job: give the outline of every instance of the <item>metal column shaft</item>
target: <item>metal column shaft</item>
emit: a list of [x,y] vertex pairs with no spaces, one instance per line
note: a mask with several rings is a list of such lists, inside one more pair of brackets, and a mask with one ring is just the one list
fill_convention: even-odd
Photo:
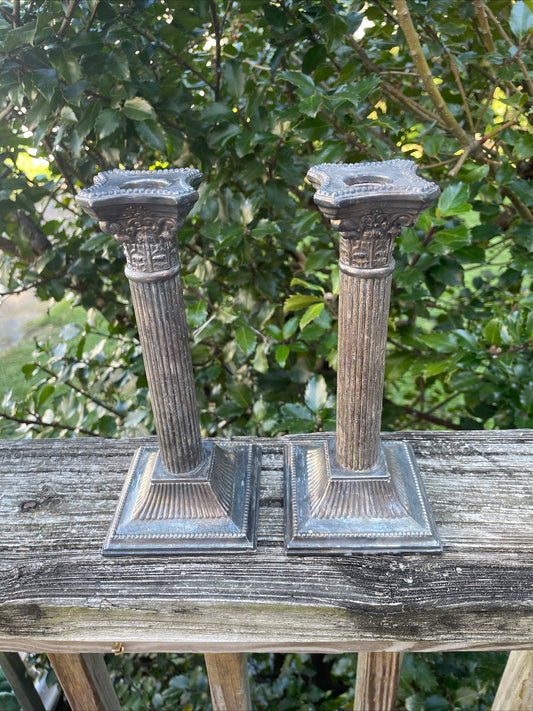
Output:
[[203,456],[191,356],[188,344],[188,334],[185,309],[180,275],[178,271],[169,278],[149,281],[129,276],[133,304],[135,312],[150,394],[153,413],[163,467],[169,472],[177,474],[191,471],[201,463]]
[[339,286],[338,384],[337,405],[337,437],[336,454],[338,463],[344,468],[358,471],[369,470],[374,467],[378,459],[384,378],[386,347],[391,281],[391,274],[377,277],[351,275],[344,270],[341,262]]

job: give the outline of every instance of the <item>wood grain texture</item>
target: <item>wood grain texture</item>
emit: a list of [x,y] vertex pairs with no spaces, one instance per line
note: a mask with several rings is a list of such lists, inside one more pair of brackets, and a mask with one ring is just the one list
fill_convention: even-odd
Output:
[[533,707],[533,651],[513,651],[509,656],[491,711],[531,711]]
[[251,711],[252,706],[250,692],[250,687],[246,654],[230,653],[205,654],[205,660],[211,695],[213,711]]
[[263,445],[258,546],[257,554],[193,557],[103,558],[100,551],[132,456],[139,444],[154,444],[154,439],[110,441],[91,439],[0,441],[0,649],[7,651],[64,652],[110,652],[115,641],[123,643],[126,652],[185,651],[202,652],[291,651],[310,652],[497,649],[524,649],[533,647],[533,431],[425,432],[384,435],[385,439],[403,439],[413,446],[444,545],[443,555],[361,555],[349,557],[286,557],[283,548],[282,440],[253,440]]
[[113,688],[103,656],[99,654],[54,653],[49,655],[49,659],[68,701],[72,711],[120,711],[120,704]]
[[401,669],[403,654],[391,652],[371,652],[369,653],[359,653],[357,659],[357,666],[354,704],[353,711],[391,711],[395,708]]

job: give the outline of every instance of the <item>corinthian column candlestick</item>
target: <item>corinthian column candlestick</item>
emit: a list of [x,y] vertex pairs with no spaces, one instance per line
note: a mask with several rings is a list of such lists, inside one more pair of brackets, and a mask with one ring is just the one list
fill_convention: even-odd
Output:
[[201,172],[192,169],[149,171],[111,171],[97,175],[94,186],[78,193],[77,202],[90,216],[99,221],[101,228],[122,243],[126,257],[126,275],[129,281],[146,371],[159,447],[141,447],[135,455],[103,550],[104,554],[208,553],[254,550],[256,539],[260,450],[256,445],[202,442],[180,274],[180,265],[176,234],[198,197],[195,189],[202,180]]
[[336,437],[317,443],[291,443],[288,448],[286,466],[287,471],[286,548],[289,553],[326,553],[441,551],[441,545],[412,449],[403,442],[380,442],[380,432],[390,291],[394,260],[392,256],[394,241],[403,228],[414,225],[418,217],[440,193],[438,187],[418,177],[411,161],[394,160],[380,163],[344,164],[323,164],[310,169],[307,177],[316,189],[315,203],[340,234],[339,316]]

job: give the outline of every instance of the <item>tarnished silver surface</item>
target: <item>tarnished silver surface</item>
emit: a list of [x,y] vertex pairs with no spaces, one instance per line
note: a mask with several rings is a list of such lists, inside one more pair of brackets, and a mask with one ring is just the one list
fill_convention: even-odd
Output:
[[415,550],[440,551],[440,543],[412,451],[381,446],[380,435],[387,331],[392,273],[395,265],[393,257],[394,240],[404,228],[414,225],[418,217],[439,194],[439,188],[417,176],[415,164],[404,159],[377,163],[343,164],[323,164],[310,169],[307,177],[316,189],[315,202],[339,233],[339,315],[336,443],[332,451],[330,444],[309,449],[305,444],[291,444],[286,461],[287,483],[286,547],[288,552],[308,553],[321,552],[348,554],[352,552],[401,552]]
[[104,554],[195,553],[254,550],[256,537],[260,451],[256,446],[229,443],[223,446],[202,444],[180,271],[180,265],[176,234],[198,197],[196,189],[202,179],[201,173],[193,169],[148,171],[111,171],[97,175],[93,186],[78,193],[77,202],[89,215],[100,222],[100,228],[122,243],[126,258],[126,275],[129,281],[146,371],[159,447],[158,451],[139,450],[132,465],[104,550]]

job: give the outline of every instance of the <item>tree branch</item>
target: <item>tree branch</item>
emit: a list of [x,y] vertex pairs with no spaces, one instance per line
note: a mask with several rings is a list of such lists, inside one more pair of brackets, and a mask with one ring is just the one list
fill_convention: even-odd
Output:
[[79,4],[80,0],[71,0],[68,7],[57,35],[60,38],[64,37],[72,21],[76,9]]
[[[125,415],[96,397],[78,387],[69,381],[63,381],[65,385],[66,385],[74,391],[92,401],[98,406],[123,419]],[[51,370],[39,364],[36,364],[40,370],[57,380],[58,378],[57,374]]]
[[6,254],[13,257],[17,259],[21,259],[22,255],[20,251],[16,245],[10,240],[4,237],[0,236],[0,250]]
[[48,423],[43,421],[38,415],[31,413],[29,414],[35,419],[31,419],[10,415],[5,412],[0,412],[0,417],[9,421],[16,422],[20,424],[25,424],[44,428],[49,427],[60,430],[65,430],[99,438],[100,435],[92,431],[72,426],[65,423],[55,422]]
[[483,0],[473,0],[473,6],[474,4],[476,18],[479,26],[482,42],[485,48],[489,52],[495,52],[495,47],[491,31],[488,23]]
[[[498,19],[487,5],[483,3],[484,9],[491,20],[494,24],[497,30],[510,49],[515,46],[512,40],[506,33]],[[524,78],[525,86],[529,95],[533,97],[533,84],[527,66],[518,54],[515,54],[513,58],[519,66]]]
[[52,248],[52,245],[42,230],[24,213],[20,209],[15,212],[17,223],[26,231],[29,236],[32,251],[35,257],[37,257]]
[[215,101],[219,101],[220,97],[221,69],[221,29],[218,17],[216,4],[214,0],[210,0],[209,2],[212,21],[215,40],[215,76],[214,95]]
[[21,26],[20,4],[20,0],[13,0],[13,9],[12,16],[13,28],[17,28]]
[[125,24],[138,34],[159,47],[162,51],[173,59],[181,66],[185,68],[207,85],[215,93],[215,85],[207,79],[197,70],[180,56],[176,54],[165,45],[158,41],[156,37],[145,30],[138,27],[130,21],[126,16],[122,16],[122,19]]
[[406,0],[394,0],[400,26],[404,34],[421,81],[433,104],[437,113],[448,130],[460,143],[464,148],[472,146],[473,139],[465,132],[449,109],[438,89],[424,55],[418,34],[414,26],[407,4]]

